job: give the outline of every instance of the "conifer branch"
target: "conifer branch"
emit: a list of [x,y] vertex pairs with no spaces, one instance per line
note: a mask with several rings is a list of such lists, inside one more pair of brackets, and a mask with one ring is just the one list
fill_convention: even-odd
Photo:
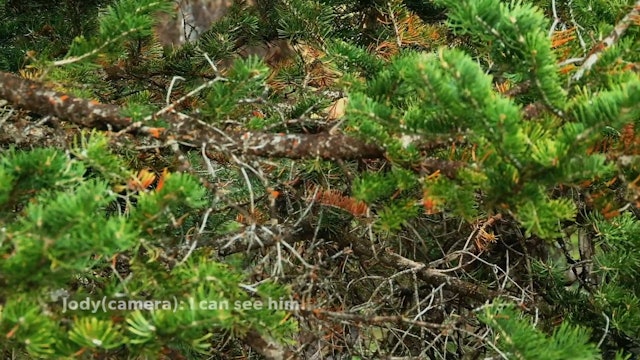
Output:
[[[129,28],[128,23],[123,19],[118,19],[117,16],[105,16],[101,25],[103,26],[111,21],[118,22],[118,26],[123,26],[121,32],[115,36],[111,34],[102,33],[104,37],[101,42],[101,43],[90,50],[78,56],[73,56],[60,60],[50,63],[54,66],[61,66],[70,64],[81,61],[85,59],[96,55],[102,52],[109,47],[136,33],[142,33],[149,27],[145,24],[143,24]],[[132,15],[141,16],[148,15],[149,13],[160,9],[164,4],[160,1],[154,1],[135,8]],[[122,9],[118,9],[117,5],[113,12],[116,14],[121,13]]]
[[139,32],[145,28],[141,26],[136,28],[126,30],[117,36],[107,40],[101,46],[97,47],[90,51],[78,56],[75,56],[52,62],[52,66],[61,66],[71,64],[85,59],[98,54],[104,49],[116,43],[130,35]]
[[[0,72],[0,98],[5,99],[14,106],[43,115],[51,115],[87,128],[102,129],[113,131],[123,131],[150,136],[167,143],[175,141],[198,148],[207,147],[234,153],[264,157],[299,159],[306,158],[339,159],[348,160],[353,159],[382,158],[386,155],[383,148],[343,134],[330,134],[326,132],[315,134],[290,134],[241,131],[225,132],[194,118],[167,111],[158,113],[158,118],[165,120],[172,125],[167,129],[144,126],[142,122],[134,122],[128,117],[121,115],[122,109],[118,106],[80,98],[49,89],[37,82],[19,77],[9,73]],[[461,164],[437,159],[426,159],[422,167],[432,172],[440,169],[449,177],[454,177]]]
[[594,46],[577,72],[573,75],[572,80],[576,81],[583,77],[583,75],[593,67],[605,50],[615,44],[624,34],[628,28],[640,15],[640,0],[637,0],[634,5],[633,9],[620,20],[610,34],[600,42]]
[[284,157],[293,159],[318,157],[328,159],[380,158],[384,156],[383,148],[341,134],[331,135],[327,133],[313,134],[278,134],[255,132],[245,132],[223,133],[204,123],[191,118],[185,118],[174,113],[160,113],[159,118],[166,120],[171,124],[169,129],[150,128],[134,122],[129,118],[121,115],[121,108],[117,106],[79,98],[49,89],[36,82],[7,73],[0,72],[0,97],[17,107],[43,115],[52,115],[87,128],[108,129],[113,131],[124,130],[144,134],[168,141],[173,140],[190,144],[200,148],[202,144],[243,154],[270,157]]
[[42,115],[52,115],[87,128],[100,128],[104,129],[110,127],[114,130],[120,130],[132,125],[132,120],[120,115],[120,108],[114,105],[102,104],[96,101],[82,99],[49,89],[36,82],[16,76],[10,73],[0,72],[0,98],[7,100],[12,105]]

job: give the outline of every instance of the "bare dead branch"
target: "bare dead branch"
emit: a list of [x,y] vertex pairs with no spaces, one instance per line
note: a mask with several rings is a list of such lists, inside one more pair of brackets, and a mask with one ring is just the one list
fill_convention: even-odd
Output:
[[[164,142],[178,142],[199,148],[206,147],[232,153],[265,157],[300,159],[304,158],[341,159],[345,160],[383,158],[386,153],[382,147],[342,134],[330,134],[326,132],[315,134],[279,134],[259,132],[223,132],[206,123],[186,116],[168,112],[160,114],[157,118],[165,120],[170,124],[169,129],[147,127],[142,123],[135,123],[129,118],[121,115],[122,109],[118,106],[80,98],[49,89],[37,82],[22,78],[9,73],[0,72],[0,98],[5,99],[14,106],[43,115],[51,115],[84,127],[117,131],[126,131],[156,138]],[[441,170],[447,177],[454,178],[461,163],[427,158],[422,168],[431,172]]]
[[170,113],[161,114],[160,118],[169,121],[172,126],[168,129],[147,128],[141,124],[134,124],[130,118],[121,115],[122,109],[118,106],[82,99],[49,89],[36,82],[7,73],[0,72],[0,98],[6,99],[10,104],[23,109],[44,115],[53,115],[57,117],[88,128],[108,129],[116,131],[126,129],[139,133],[145,133],[163,140],[174,140],[189,143],[199,147],[203,144],[216,148],[221,147],[229,151],[250,155],[274,157],[301,158],[318,157],[328,159],[380,158],[385,154],[382,148],[341,134],[331,135],[326,133],[314,134],[278,134],[254,132],[239,132],[222,134],[206,124],[190,118],[186,118]]
[[420,279],[429,284],[436,285],[444,284],[445,288],[467,298],[471,298],[482,302],[489,301],[497,297],[505,296],[505,293],[488,289],[472,283],[447,275],[436,269],[429,268],[428,265],[416,262],[397,254],[390,249],[382,253],[374,254],[369,243],[350,236],[344,236],[341,246],[350,246],[356,255],[370,259],[377,259],[381,263],[385,265],[399,270],[412,269]]
[[286,242],[290,244],[299,241],[310,240],[313,236],[313,230],[308,223],[306,227],[290,228],[282,225],[278,225],[267,227],[258,226],[255,230],[255,237],[260,238],[260,244],[256,241],[252,242],[248,241],[247,229],[215,239],[201,240],[198,246],[212,246],[218,249],[218,253],[222,256],[226,256],[245,251],[274,246],[279,242]]
[[306,316],[314,316],[319,319],[324,319],[338,321],[346,321],[369,325],[400,324],[412,325],[415,326],[441,330],[442,331],[453,330],[456,324],[448,324],[428,322],[411,319],[400,315],[392,316],[370,316],[351,313],[330,311],[316,308],[317,309],[298,309],[297,312]]
[[10,73],[0,72],[0,98],[7,100],[12,105],[42,115],[52,115],[87,128],[105,129],[108,125],[117,131],[133,124],[130,119],[120,115],[121,109],[114,105],[102,104],[96,101],[91,101],[75,97],[49,89],[34,81],[18,77]]

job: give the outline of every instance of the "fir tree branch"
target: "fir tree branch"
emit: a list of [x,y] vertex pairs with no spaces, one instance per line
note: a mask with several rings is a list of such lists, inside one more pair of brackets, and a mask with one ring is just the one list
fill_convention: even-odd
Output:
[[[129,118],[121,115],[122,108],[109,104],[103,104],[93,100],[87,100],[49,89],[37,82],[19,77],[9,73],[0,72],[0,98],[5,99],[14,106],[43,115],[51,115],[84,127],[114,131],[130,132],[157,138],[165,143],[178,142],[198,148],[207,147],[222,151],[255,156],[297,159],[306,158],[338,159],[342,160],[384,158],[385,152],[383,148],[343,134],[332,134],[325,132],[314,134],[277,134],[273,133],[240,131],[224,132],[194,118],[171,112],[159,112],[158,118],[166,121],[172,125],[167,129],[147,127],[140,122],[135,123]],[[453,178],[461,164],[437,159],[426,159],[422,167],[431,172],[440,170],[449,177]]]
[[148,128],[141,123],[134,123],[130,118],[122,116],[120,107],[79,98],[49,89],[36,82],[7,73],[0,72],[0,98],[6,99],[10,104],[23,109],[44,115],[52,115],[87,128],[108,129],[114,131],[123,130],[150,135],[165,141],[179,141],[199,148],[203,145],[243,154],[270,157],[282,157],[295,159],[320,157],[326,159],[382,158],[384,154],[383,148],[340,134],[331,135],[327,133],[313,134],[278,134],[255,132],[243,132],[223,133],[203,122],[168,112],[159,114],[160,119],[167,120],[171,125],[169,129]]
[[572,80],[576,81],[583,77],[583,75],[593,67],[605,50],[615,44],[624,34],[628,28],[640,15],[640,0],[637,0],[634,5],[633,9],[622,18],[608,36],[600,42],[594,46],[577,72],[573,75]]
[[116,43],[130,35],[138,32],[144,29],[144,27],[139,27],[131,29],[122,32],[117,36],[107,40],[103,44],[96,48],[79,56],[75,56],[52,62],[52,66],[61,66],[71,64],[85,59],[98,54],[104,49]]
[[79,98],[49,89],[36,82],[16,76],[10,73],[0,72],[0,98],[7,100],[12,105],[44,116],[52,115],[87,128],[101,128],[110,127],[115,130],[126,128],[132,124],[131,119],[121,116],[119,106],[103,104],[96,101],[91,101]]

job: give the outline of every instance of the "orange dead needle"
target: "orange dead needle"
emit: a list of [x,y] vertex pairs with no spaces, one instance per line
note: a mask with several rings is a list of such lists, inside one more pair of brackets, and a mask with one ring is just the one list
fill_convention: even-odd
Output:
[[164,169],[158,181],[155,191],[157,192],[161,191],[164,185],[165,181],[169,176],[170,175],[167,168],[164,168]]
[[162,128],[159,128],[155,127],[153,128],[149,128],[148,131],[151,136],[155,138],[160,138],[160,134],[166,129]]
[[280,193],[280,192],[274,189],[271,189],[270,192],[270,196],[275,199],[279,197]]
[[273,207],[275,206],[276,200],[280,195],[280,192],[277,190],[273,189],[269,189],[269,196],[270,206]]

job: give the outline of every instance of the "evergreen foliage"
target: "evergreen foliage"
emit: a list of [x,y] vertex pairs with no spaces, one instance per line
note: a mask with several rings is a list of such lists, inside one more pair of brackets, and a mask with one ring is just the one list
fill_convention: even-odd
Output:
[[[640,119],[640,2],[628,0],[518,1],[483,0],[385,1],[304,0],[206,1],[122,0],[54,3],[0,1],[0,69],[20,76],[0,73],[0,146],[0,355],[13,358],[381,358],[630,359],[640,356],[640,187],[640,137],[635,129]],[[189,34],[190,27],[207,29],[196,38]],[[182,35],[183,44],[161,42]]]

